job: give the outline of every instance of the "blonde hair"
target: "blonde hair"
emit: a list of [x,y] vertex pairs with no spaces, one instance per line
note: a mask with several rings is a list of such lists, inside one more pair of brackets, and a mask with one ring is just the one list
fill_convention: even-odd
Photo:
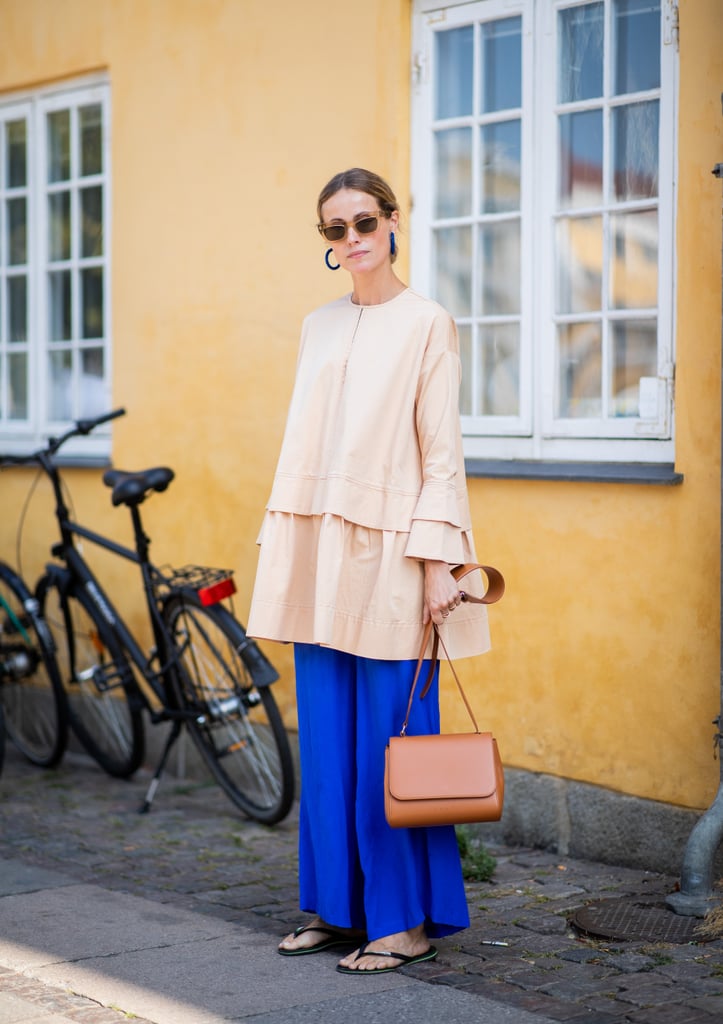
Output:
[[[317,215],[320,223],[323,219],[322,214],[322,207],[332,196],[343,189],[347,189],[364,193],[370,195],[377,201],[380,211],[385,218],[389,218],[393,212],[399,212],[399,206],[395,195],[388,183],[380,176],[373,172],[363,168],[353,168],[338,173],[322,188],[317,201]],[[396,259],[397,255],[396,250],[390,258],[393,263]]]

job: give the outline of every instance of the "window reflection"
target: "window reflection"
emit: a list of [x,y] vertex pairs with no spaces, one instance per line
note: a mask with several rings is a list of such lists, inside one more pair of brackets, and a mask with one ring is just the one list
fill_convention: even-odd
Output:
[[660,0],[615,0],[613,7],[613,40],[615,93],[619,95],[660,88]]
[[6,178],[9,188],[25,187],[27,180],[26,125],[25,120],[9,121],[5,127],[7,161]]
[[655,308],[657,304],[658,278],[658,219],[657,210],[616,214],[612,219],[612,241],[610,261],[611,303],[614,308]]
[[637,417],[640,413],[639,405],[640,378],[657,376],[657,322],[653,320],[639,320],[635,321],[616,321],[613,326],[613,361],[611,411],[615,417]]
[[588,217],[562,218],[557,225],[556,267],[557,271],[556,313],[567,314],[601,311],[602,306],[603,234],[603,218],[599,215]]
[[602,201],[603,155],[602,110],[592,110],[561,115],[559,119],[559,197],[562,206],[578,207],[598,205]]
[[520,362],[519,339],[519,324],[513,323],[492,325],[481,328],[481,341],[482,415],[497,416],[519,416],[519,368]]
[[558,67],[558,99],[562,104],[601,97],[603,90],[604,3],[600,2],[565,9],[559,12],[558,33],[560,53]]
[[520,205],[521,145],[521,125],[519,119],[492,123],[481,128],[481,157],[482,179],[481,200],[483,213],[495,213],[518,210]]
[[474,28],[470,25],[459,28],[443,31],[436,34],[436,90],[435,115],[437,119],[465,116],[472,113],[474,62]]
[[69,179],[70,175],[70,110],[61,110],[49,113],[47,118],[48,156],[47,181],[52,183]]
[[470,128],[456,128],[441,131],[436,134],[436,169],[438,186],[436,196],[436,216],[443,218],[470,215],[472,207],[472,133]]
[[656,197],[658,193],[658,162],[659,106],[658,101],[624,105],[614,108],[612,112],[613,163],[614,191],[616,199],[625,200]]
[[518,108],[521,104],[521,18],[516,17],[484,23],[482,27],[482,94],[481,111],[487,113]]
[[520,272],[521,268],[520,231],[519,218],[512,221],[497,221],[486,224],[480,228],[481,303],[483,315],[494,315],[517,314],[520,310]]
[[472,290],[471,285],[472,263],[472,232],[470,227],[441,228],[435,232],[435,256],[434,260],[435,274],[435,294],[439,302],[455,317],[465,317],[472,314]]
[[602,332],[600,322],[562,324],[558,329],[559,370],[558,375],[557,417],[562,418],[599,418],[602,413]]

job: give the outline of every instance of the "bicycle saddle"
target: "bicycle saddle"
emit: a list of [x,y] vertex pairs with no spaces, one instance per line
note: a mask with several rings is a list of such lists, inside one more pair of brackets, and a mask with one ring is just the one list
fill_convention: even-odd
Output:
[[165,491],[175,475],[172,469],[165,467],[155,467],[146,470],[135,472],[130,472],[119,470],[107,470],[103,475],[103,482],[112,489],[112,504],[116,506],[122,504],[131,506],[140,504],[145,498],[147,493],[153,490],[159,492]]

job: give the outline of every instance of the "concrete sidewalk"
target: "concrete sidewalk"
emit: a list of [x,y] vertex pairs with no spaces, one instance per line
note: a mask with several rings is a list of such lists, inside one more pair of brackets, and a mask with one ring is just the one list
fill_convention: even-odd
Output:
[[570,925],[571,914],[591,901],[636,898],[663,901],[675,880],[645,872],[559,858],[551,853],[487,844],[498,863],[491,883],[468,883],[471,929],[438,943],[438,960],[377,977],[351,978],[334,971],[339,952],[284,959],[276,954],[277,939],[300,922],[296,889],[296,814],[272,830],[244,820],[213,784],[164,779],[150,815],[137,814],[148,778],[142,774],[130,783],[108,778],[84,757],[68,757],[59,770],[47,773],[26,764],[9,748],[0,789],[0,1024],[108,1024],[132,1017],[142,1024],[215,1024],[222,1021],[267,1022],[271,1024],[360,1020],[383,1023],[445,1019],[448,1024],[546,1024],[550,1021],[597,1024],[709,1024],[723,1020],[723,942],[611,941],[586,938]]

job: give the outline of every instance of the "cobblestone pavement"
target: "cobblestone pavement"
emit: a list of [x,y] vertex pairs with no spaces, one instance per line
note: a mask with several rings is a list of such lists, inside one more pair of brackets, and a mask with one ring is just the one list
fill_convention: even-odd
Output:
[[[110,779],[82,756],[68,756],[58,771],[44,772],[26,764],[9,748],[0,785],[0,856],[60,871],[76,879],[246,925],[258,932],[260,942],[274,943],[298,923],[296,859],[297,811],[274,829],[257,825],[241,817],[214,784],[163,779],[150,815],[137,814],[148,781],[143,772],[130,782]],[[497,863],[491,882],[468,882],[471,929],[437,943],[441,956],[414,976],[432,984],[450,986],[562,1022],[597,1024],[710,1024],[723,1021],[723,938],[708,942],[598,941],[581,936],[569,923],[571,913],[592,901],[628,897],[662,897],[674,888],[675,879],[657,874],[566,858],[552,852],[486,844]],[[0,969],[0,988],[70,1020],[92,1024],[112,1024],[123,1018],[114,1010],[40,984],[27,977]]]

